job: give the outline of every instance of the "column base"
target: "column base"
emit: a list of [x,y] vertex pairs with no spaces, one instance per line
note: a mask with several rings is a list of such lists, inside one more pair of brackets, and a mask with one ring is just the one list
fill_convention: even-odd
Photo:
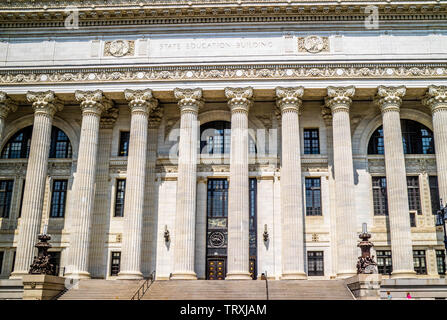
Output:
[[9,279],[22,279],[24,275],[28,275],[30,274],[26,271],[13,271],[10,276]]
[[197,280],[197,276],[195,272],[176,272],[175,274],[174,272],[170,278],[170,280]]
[[341,271],[343,272],[338,272],[336,277],[340,279],[344,279],[352,277],[357,275],[357,272],[353,271]]
[[122,271],[124,272],[119,272],[118,275],[117,280],[139,280],[143,279],[143,275],[141,272],[135,271]]
[[408,278],[416,278],[416,272],[413,270],[397,270],[399,271],[394,271],[392,272],[390,277],[391,279]]
[[91,279],[90,273],[86,272],[70,272],[72,273],[67,273],[65,276],[65,278],[74,279],[80,279],[78,280],[85,279]]
[[307,280],[307,274],[303,272],[289,272],[291,273],[286,273],[282,274],[281,279],[282,280]]
[[235,272],[233,273],[228,273],[225,278],[225,280],[252,280],[252,278],[248,272]]

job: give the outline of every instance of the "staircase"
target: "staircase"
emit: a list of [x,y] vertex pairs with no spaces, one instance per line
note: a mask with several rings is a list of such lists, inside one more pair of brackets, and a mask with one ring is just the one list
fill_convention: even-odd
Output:
[[343,280],[280,280],[274,281],[268,281],[269,289],[269,299],[274,300],[353,300],[355,299]]
[[134,294],[144,282],[144,280],[114,280],[92,279],[87,279],[85,280],[81,280],[66,292],[59,297],[58,300],[130,300]]
[[[168,281],[155,281],[143,297],[142,300],[267,300],[266,282],[259,280],[255,281],[239,281],[235,280],[221,281],[191,280],[172,280]],[[270,300],[354,300],[353,296],[345,284],[343,280],[270,280],[268,283]]]

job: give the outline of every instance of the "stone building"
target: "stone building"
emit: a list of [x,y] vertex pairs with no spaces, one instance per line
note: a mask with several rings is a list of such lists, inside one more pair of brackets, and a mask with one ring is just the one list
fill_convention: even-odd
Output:
[[[1,135],[0,184],[0,278],[22,278],[32,262],[37,235],[47,226],[58,275],[74,278],[137,279],[156,271],[156,279],[252,279],[266,273],[269,279],[326,279],[345,278],[356,274],[358,233],[367,222],[380,272],[384,278],[445,278],[445,254],[442,228],[435,226],[435,213],[439,208],[439,198],[447,199],[447,38],[446,29],[447,7],[442,1],[318,1],[214,1],[196,0],[174,4],[168,1],[90,1],[22,1],[0,4],[0,125]],[[377,26],[371,23],[372,8],[378,9]]]

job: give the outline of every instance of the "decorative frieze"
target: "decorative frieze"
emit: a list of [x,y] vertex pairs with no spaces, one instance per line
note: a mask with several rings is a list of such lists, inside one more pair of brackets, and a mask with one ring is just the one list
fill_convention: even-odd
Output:
[[208,81],[264,79],[287,79],[291,80],[298,79],[443,79],[447,78],[447,64],[442,63],[434,64],[426,63],[422,64],[385,64],[304,64],[250,65],[231,65],[221,66],[211,65],[155,67],[126,67],[54,69],[32,70],[20,69],[0,70],[0,84],[5,85],[38,83],[42,84],[61,83],[86,83],[156,81]]

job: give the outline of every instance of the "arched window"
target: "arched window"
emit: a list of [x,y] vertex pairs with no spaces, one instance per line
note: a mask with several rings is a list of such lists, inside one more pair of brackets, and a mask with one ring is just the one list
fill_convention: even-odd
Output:
[[[401,119],[401,125],[404,154],[434,154],[434,143],[432,131],[418,122],[411,120]],[[373,134],[370,139],[368,146],[368,154],[384,154],[383,126],[380,126]]]
[[[225,121],[213,121],[204,124],[200,126],[200,150],[201,154],[229,154],[230,150],[231,140],[231,122]],[[249,136],[249,153],[254,154],[257,152],[256,145],[251,136]]]
[[[18,132],[11,137],[3,149],[1,154],[1,158],[6,159],[28,158],[30,150],[32,132],[33,126],[28,126]],[[51,141],[49,157],[52,158],[72,158],[72,148],[68,136],[61,130],[53,125],[51,135]]]

